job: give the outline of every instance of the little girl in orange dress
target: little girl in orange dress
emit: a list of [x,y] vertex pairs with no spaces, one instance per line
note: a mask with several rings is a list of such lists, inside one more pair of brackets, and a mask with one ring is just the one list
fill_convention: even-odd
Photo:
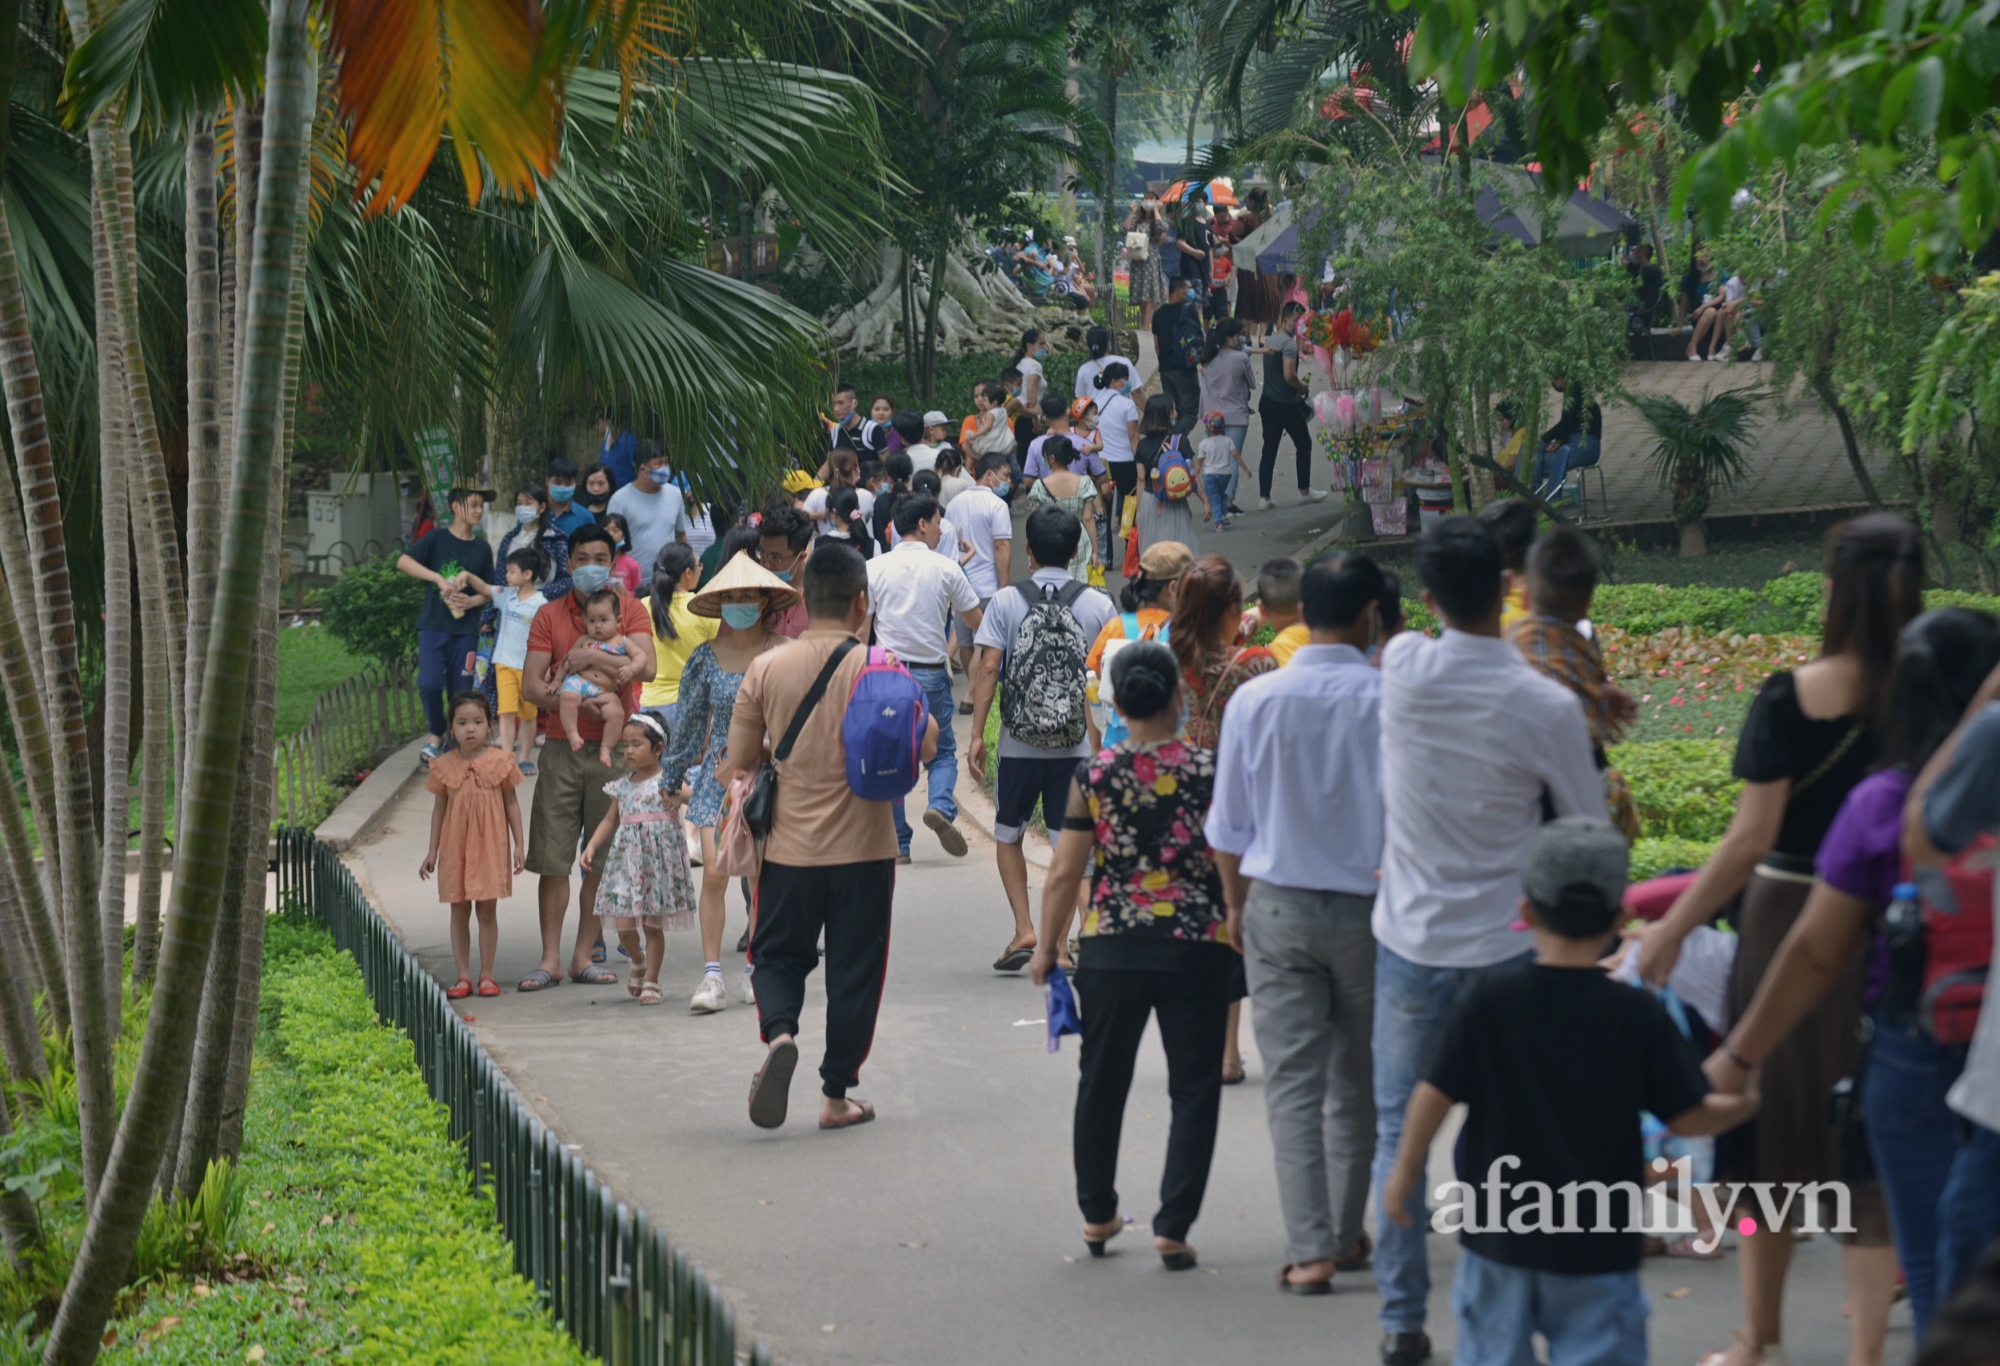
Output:
[[465,691],[452,698],[449,721],[453,748],[432,762],[425,787],[436,795],[428,853],[419,870],[420,880],[437,873],[440,900],[451,905],[450,933],[458,977],[446,995],[461,1000],[475,992],[470,975],[470,919],[476,906],[480,926],[480,974],[476,991],[483,997],[502,994],[492,974],[497,944],[497,900],[511,895],[511,876],[522,871],[525,859],[522,819],[515,789],[524,779],[509,752],[487,746],[493,723],[491,705],[480,691]]

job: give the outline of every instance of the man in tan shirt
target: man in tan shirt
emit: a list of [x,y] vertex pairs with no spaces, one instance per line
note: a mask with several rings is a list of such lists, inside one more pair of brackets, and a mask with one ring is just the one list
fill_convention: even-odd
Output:
[[[886,967],[898,846],[889,803],[862,800],[848,788],[842,726],[846,703],[869,654],[857,637],[869,617],[867,562],[847,545],[822,543],[806,562],[801,576],[809,624],[797,641],[756,658],[746,673],[735,704],[725,770],[753,770],[779,744],[819,678],[826,676],[824,690],[779,772],[775,810],[758,889],[756,923],[750,954],[761,1035],[769,1050],[750,1090],[750,1118],[759,1127],[776,1128],[785,1120],[806,978],[818,963],[818,943],[823,929],[826,953],[827,1031],[819,1125],[826,1130],[872,1121],[874,1107],[846,1098],[871,1047]],[[934,755],[937,720],[932,718],[922,754],[927,763]]]

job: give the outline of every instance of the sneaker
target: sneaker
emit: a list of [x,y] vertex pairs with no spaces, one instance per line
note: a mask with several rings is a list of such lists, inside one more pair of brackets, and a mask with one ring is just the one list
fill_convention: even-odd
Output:
[[1227,505],[1226,511],[1229,516],[1238,516],[1243,515],[1244,510],[1233,502]]
[[970,848],[963,833],[957,829],[951,818],[938,808],[932,807],[926,810],[923,819],[924,825],[935,834],[946,853],[955,858],[963,858]]
[[747,953],[750,945],[750,930],[746,928],[736,945],[736,953]]
[[690,1000],[690,1013],[707,1014],[719,1012],[726,1008],[727,996],[723,980],[718,976],[705,975]]
[[1312,488],[1308,488],[1300,492],[1301,501],[1307,503],[1318,503],[1328,498],[1328,492]]
[[897,860],[898,865],[911,865],[913,861],[912,857],[908,850],[899,852]]
[[444,750],[438,743],[426,743],[421,749],[419,754],[420,764],[427,769],[433,761],[443,756]]
[[1418,1332],[1385,1333],[1380,1348],[1380,1358],[1384,1366],[1418,1366],[1432,1356],[1432,1346],[1426,1333]]
[[1260,498],[1258,502],[1258,511],[1272,511],[1275,505],[1271,499],[1267,498]]
[[754,1005],[756,1001],[751,970],[747,965],[740,981],[739,995],[742,1002],[746,1004]]
[[1764,348],[1760,345],[1752,352],[1751,361],[1755,363],[1760,363],[1766,361],[1766,354]]

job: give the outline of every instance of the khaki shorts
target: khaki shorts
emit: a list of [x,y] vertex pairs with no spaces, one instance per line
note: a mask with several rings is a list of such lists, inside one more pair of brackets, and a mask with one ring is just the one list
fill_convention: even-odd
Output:
[[502,716],[514,716],[523,721],[533,722],[538,716],[538,709],[524,697],[522,686],[523,670],[504,666],[495,666],[494,673],[497,698],[497,715]]
[[603,786],[625,773],[624,765],[606,766],[598,762],[598,744],[588,741],[581,752],[571,751],[567,742],[552,736],[541,752],[529,826],[526,872],[538,876],[567,876],[578,858],[582,841],[593,834],[613,802]]

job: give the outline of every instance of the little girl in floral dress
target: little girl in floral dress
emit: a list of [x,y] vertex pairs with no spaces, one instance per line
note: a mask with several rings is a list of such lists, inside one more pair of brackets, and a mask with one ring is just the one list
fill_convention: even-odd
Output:
[[624,723],[619,744],[629,773],[604,785],[614,802],[581,856],[586,873],[598,869],[598,856],[608,843],[596,905],[597,913],[611,922],[634,968],[626,985],[641,1005],[658,1005],[662,998],[659,982],[667,929],[686,930],[695,925],[697,902],[679,810],[679,794],[662,786],[661,758],[668,739],[667,728],[655,715],[641,712]]

